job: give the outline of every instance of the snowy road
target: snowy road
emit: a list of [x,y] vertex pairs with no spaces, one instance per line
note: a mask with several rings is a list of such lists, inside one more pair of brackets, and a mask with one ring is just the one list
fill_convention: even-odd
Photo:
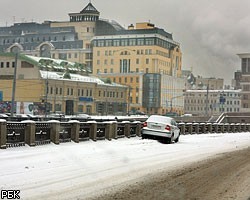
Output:
[[20,190],[20,199],[84,199],[95,195],[113,187],[119,187],[119,184],[129,182],[141,177],[148,175],[163,169],[173,169],[184,166],[193,162],[203,160],[212,157],[221,153],[242,149],[250,146],[250,133],[232,133],[228,134],[182,135],[178,144],[163,144],[153,140],[143,140],[138,137],[128,139],[126,138],[109,141],[87,141],[76,144],[72,142],[58,145],[51,144],[43,146],[31,147],[26,146],[22,147],[0,150],[0,190],[5,190],[9,189],[16,190]]

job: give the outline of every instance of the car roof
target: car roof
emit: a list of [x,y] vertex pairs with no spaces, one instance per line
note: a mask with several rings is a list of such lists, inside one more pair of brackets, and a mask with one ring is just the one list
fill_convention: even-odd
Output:
[[147,120],[148,122],[153,121],[162,122],[167,123],[171,123],[171,120],[173,120],[173,118],[165,116],[157,115],[151,115]]

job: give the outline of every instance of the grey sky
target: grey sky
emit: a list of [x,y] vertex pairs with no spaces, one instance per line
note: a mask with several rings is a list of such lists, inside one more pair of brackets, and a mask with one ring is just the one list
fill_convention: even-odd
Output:
[[[174,39],[181,44],[183,55],[183,69],[193,69],[194,74],[206,77],[212,76],[225,79],[228,85],[233,77],[234,71],[240,69],[240,60],[236,54],[241,53],[250,52],[250,11],[250,0],[244,0],[153,0],[128,0],[124,1],[114,0],[92,0],[92,3],[101,14],[101,18],[114,20],[126,27],[132,23],[149,21],[153,23],[158,27],[163,28],[167,31],[173,33]],[[69,19],[68,13],[81,11],[87,4],[89,0],[45,0],[41,1],[33,0],[1,0],[0,15],[0,26],[11,25],[15,22],[31,22],[29,21],[41,22],[48,20],[63,21]]]

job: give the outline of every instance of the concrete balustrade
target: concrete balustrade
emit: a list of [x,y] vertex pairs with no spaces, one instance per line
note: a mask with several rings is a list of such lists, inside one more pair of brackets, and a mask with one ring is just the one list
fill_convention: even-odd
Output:
[[6,124],[7,124],[6,120],[2,119],[0,119],[0,149],[6,149],[7,132]]
[[[91,121],[85,122],[81,122],[74,120],[67,122],[60,122],[56,120],[45,122],[25,121],[21,122],[9,123],[5,120],[0,119],[0,148],[4,149],[8,147],[20,146],[13,144],[7,144],[8,138],[11,137],[15,137],[17,136],[12,136],[12,132],[22,132],[24,136],[23,141],[30,146],[34,146],[44,144],[48,144],[47,139],[55,144],[59,144],[64,141],[62,141],[62,132],[68,141],[73,141],[76,143],[86,140],[90,139],[94,141],[101,139],[111,140],[123,137],[127,137],[128,138],[137,136],[141,136],[141,122],[137,121],[133,122],[126,121],[122,122],[112,121],[101,122]],[[250,124],[239,123],[237,124],[225,124],[221,123],[217,124],[205,123],[179,123],[178,126],[182,135],[189,134],[223,133],[233,132],[250,132]],[[13,131],[16,126],[20,130]],[[8,130],[9,127],[12,130]]]

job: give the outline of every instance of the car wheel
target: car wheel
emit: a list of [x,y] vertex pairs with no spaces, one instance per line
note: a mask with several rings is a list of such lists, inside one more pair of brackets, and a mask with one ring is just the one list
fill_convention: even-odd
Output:
[[166,138],[166,142],[167,144],[171,144],[173,141],[174,136],[172,132],[171,138]]
[[179,142],[179,139],[180,135],[175,139],[175,143]]

